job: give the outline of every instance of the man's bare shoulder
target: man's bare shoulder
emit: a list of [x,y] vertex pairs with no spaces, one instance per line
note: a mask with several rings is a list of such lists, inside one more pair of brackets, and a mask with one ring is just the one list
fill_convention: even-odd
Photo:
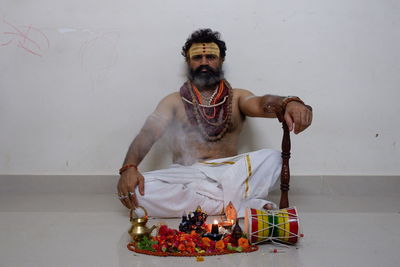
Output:
[[174,92],[174,93],[169,94],[160,100],[155,110],[156,113],[161,114],[170,118],[172,118],[176,112],[179,108],[180,102],[181,102],[179,93],[178,92]]
[[179,92],[175,92],[171,93],[166,96],[159,102],[159,107],[160,105],[165,106],[174,106],[178,105],[181,101],[181,98]]
[[163,99],[164,101],[164,99],[170,101],[175,101],[180,100],[181,96],[180,98],[180,93],[178,92],[174,92],[172,93],[171,93],[165,96]]

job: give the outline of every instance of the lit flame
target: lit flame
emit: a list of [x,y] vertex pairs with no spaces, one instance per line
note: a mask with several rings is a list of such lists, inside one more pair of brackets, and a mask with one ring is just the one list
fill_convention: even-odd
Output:
[[218,224],[218,221],[216,220],[215,219],[213,224]]

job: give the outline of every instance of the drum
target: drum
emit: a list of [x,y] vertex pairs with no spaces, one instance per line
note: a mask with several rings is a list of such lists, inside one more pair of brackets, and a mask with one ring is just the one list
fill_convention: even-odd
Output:
[[301,234],[300,233],[298,215],[296,207],[287,208],[278,210],[273,210],[263,211],[250,208],[246,208],[244,227],[245,232],[252,244],[255,244],[266,241],[277,241],[289,244],[293,244],[297,243]]

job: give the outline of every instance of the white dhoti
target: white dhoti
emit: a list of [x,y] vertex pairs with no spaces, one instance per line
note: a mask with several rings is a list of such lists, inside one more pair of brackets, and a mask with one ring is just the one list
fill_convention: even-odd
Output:
[[282,161],[280,152],[270,149],[263,149],[258,151],[241,154],[233,157],[198,162],[190,166],[185,166],[173,163],[169,168],[143,173],[145,180],[145,195],[141,196],[137,190],[136,194],[140,205],[146,208],[150,216],[159,217],[180,217],[184,212],[189,213],[194,211],[199,204],[203,211],[210,215],[218,215],[224,212],[224,207],[231,201],[237,210],[239,217],[243,217],[246,207],[261,209],[266,203],[273,203],[267,200],[268,193],[277,181],[280,175]]

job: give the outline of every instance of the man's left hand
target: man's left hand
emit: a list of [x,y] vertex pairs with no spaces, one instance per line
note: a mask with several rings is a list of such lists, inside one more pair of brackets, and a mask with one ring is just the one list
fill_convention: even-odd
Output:
[[295,135],[296,134],[300,133],[303,131],[311,125],[313,115],[311,109],[305,105],[301,103],[293,101],[289,103],[288,103],[285,110],[284,119],[290,131],[294,130]]

